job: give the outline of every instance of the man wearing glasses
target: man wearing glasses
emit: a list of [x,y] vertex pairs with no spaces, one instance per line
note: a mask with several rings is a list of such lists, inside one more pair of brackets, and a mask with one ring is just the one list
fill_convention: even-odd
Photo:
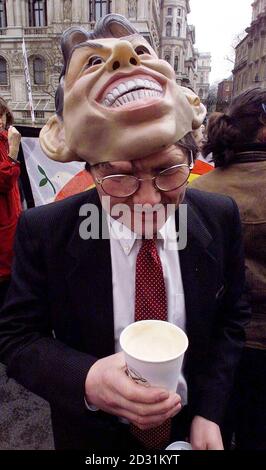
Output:
[[[236,206],[231,199],[185,189],[197,150],[190,132],[201,125],[206,114],[197,96],[177,85],[174,71],[168,63],[159,59],[151,47],[126,19],[118,15],[108,15],[99,22],[91,34],[77,27],[65,32],[62,43],[64,65],[56,98],[57,115],[50,119],[41,134],[41,144],[49,157],[59,161],[85,160],[97,188],[55,204],[29,211],[21,218],[18,231],[12,285],[0,319],[0,354],[7,367],[8,374],[50,402],[56,449],[89,449],[142,451],[164,449],[173,440],[189,438],[193,449],[223,449],[220,429],[234,374],[244,341],[244,326],[248,317],[248,309],[242,298],[244,271],[239,218]],[[142,318],[154,318],[154,314],[177,325],[188,333],[189,345],[177,390],[172,392],[156,387],[142,387],[126,375],[124,356],[119,350],[119,335],[127,325]],[[109,224],[109,240],[102,236],[104,227],[100,227],[97,239],[83,235],[81,227],[87,207],[96,207],[101,213],[107,197],[109,208],[102,219]],[[186,245],[178,251],[177,232],[184,223],[179,216],[181,202],[187,207]]]

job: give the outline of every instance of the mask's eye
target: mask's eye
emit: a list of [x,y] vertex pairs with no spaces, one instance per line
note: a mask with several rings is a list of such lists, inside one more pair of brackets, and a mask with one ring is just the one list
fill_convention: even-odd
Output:
[[87,64],[87,68],[104,63],[104,61],[102,57],[96,56],[91,56]]
[[135,49],[135,51],[137,54],[138,55],[148,54],[151,55],[149,49],[142,45],[139,46],[138,45]]

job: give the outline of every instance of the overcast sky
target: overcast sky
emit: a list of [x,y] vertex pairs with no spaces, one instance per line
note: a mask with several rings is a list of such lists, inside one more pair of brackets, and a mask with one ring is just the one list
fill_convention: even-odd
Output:
[[188,17],[188,24],[195,24],[196,32],[196,46],[200,52],[211,52],[212,58],[212,70],[210,78],[211,83],[218,80],[221,80],[230,76],[233,64],[225,59],[226,56],[233,58],[231,45],[238,34],[243,32],[251,23],[252,11],[251,4],[253,0],[190,0],[191,12]]

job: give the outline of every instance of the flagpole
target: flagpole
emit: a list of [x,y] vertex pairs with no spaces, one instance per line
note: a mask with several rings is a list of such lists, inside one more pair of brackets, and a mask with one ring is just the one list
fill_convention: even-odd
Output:
[[28,97],[28,101],[30,108],[32,124],[35,126],[35,115],[33,101],[32,95],[31,84],[29,69],[28,63],[27,52],[24,37],[23,35],[22,48],[24,63],[24,70],[26,85]]

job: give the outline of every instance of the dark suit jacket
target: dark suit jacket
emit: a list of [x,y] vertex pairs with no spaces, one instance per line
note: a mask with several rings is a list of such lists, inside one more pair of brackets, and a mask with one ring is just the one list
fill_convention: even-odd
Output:
[[[65,442],[72,441],[73,448],[99,448],[119,448],[119,425],[116,417],[100,412],[88,412],[84,406],[84,383],[89,368],[98,359],[114,353],[114,334],[111,261],[109,240],[82,240],[79,235],[79,226],[83,218],[78,215],[82,204],[93,203],[101,207],[95,190],[77,195],[57,203],[26,211],[20,219],[16,241],[16,254],[13,270],[13,280],[5,306],[0,317],[0,357],[7,365],[7,373],[29,389],[47,399],[51,406],[55,436],[66,435]],[[191,417],[198,414],[217,423],[221,422],[244,340],[244,326],[249,316],[249,311],[242,297],[244,282],[244,270],[239,217],[236,205],[230,198],[205,193],[195,190],[187,190],[186,200],[188,211],[188,246],[179,253],[185,296],[187,318],[186,323],[189,345],[185,358],[185,372],[188,384],[188,400]]]

